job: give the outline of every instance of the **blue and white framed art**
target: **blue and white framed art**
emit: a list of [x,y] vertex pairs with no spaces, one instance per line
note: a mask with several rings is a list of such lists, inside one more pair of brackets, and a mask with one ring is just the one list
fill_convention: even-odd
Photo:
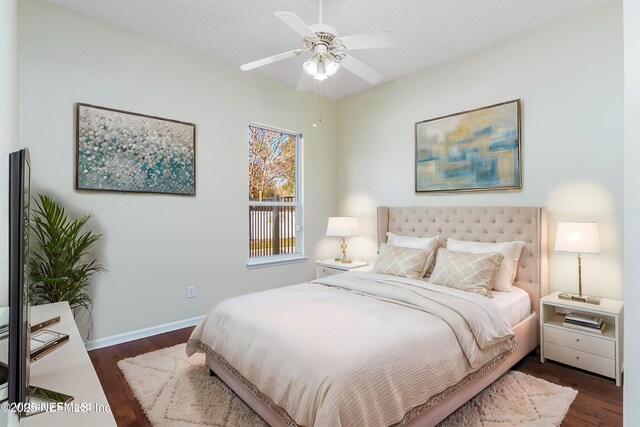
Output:
[[144,193],[152,193],[186,195],[195,195],[195,125],[191,123],[86,104],[77,104],[76,129],[76,189]]

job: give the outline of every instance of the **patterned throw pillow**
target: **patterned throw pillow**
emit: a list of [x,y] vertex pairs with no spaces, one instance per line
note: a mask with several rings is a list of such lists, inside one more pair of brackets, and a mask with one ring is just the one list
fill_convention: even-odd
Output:
[[379,273],[405,277],[413,279],[419,279],[423,277],[429,262],[434,253],[428,250],[395,246],[384,244],[380,244],[379,255],[371,271],[375,273]]
[[404,236],[397,235],[391,232],[387,232],[388,241],[387,244],[394,246],[399,246],[403,247],[416,248],[428,250],[432,253],[429,260],[425,274],[428,272],[432,272],[435,265],[435,254],[438,243],[438,236],[426,237]]
[[505,255],[497,274],[494,290],[507,292],[511,290],[512,285],[517,274],[518,264],[525,242],[521,241],[489,243],[470,241],[460,241],[448,238],[446,247],[449,251],[479,253],[501,253]]
[[487,296],[490,290],[493,288],[500,265],[504,257],[502,253],[489,253],[477,254],[466,252],[456,252],[441,248],[438,252],[436,261],[436,265],[429,281],[436,284],[476,293]]

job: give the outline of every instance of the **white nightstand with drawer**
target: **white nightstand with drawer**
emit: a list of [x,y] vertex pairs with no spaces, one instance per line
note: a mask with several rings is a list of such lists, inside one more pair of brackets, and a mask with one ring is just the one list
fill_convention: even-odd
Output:
[[[559,292],[542,297],[540,301],[540,330],[541,362],[549,359],[615,379],[617,386],[621,386],[623,319],[623,302],[602,298],[599,305],[567,300],[558,298]],[[577,312],[592,316],[601,317],[607,325],[601,333],[572,328],[563,324],[565,314],[569,312]]]
[[334,259],[327,259],[323,260],[316,260],[316,277],[317,279],[331,275],[344,273],[352,270],[359,269],[367,270],[368,263],[363,261],[355,261],[355,260],[350,263],[343,263],[339,261],[335,261]]

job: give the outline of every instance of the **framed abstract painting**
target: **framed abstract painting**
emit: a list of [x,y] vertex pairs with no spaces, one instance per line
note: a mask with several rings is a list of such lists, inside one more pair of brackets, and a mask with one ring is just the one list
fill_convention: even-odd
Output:
[[520,99],[419,122],[415,125],[416,144],[415,157],[415,192],[443,192],[522,189],[522,181],[520,123]]
[[76,129],[76,189],[144,193],[153,193],[187,195],[195,195],[195,124],[86,104],[77,104]]

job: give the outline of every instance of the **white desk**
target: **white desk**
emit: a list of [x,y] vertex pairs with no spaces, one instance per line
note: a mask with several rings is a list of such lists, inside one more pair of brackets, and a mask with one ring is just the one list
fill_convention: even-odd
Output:
[[31,364],[30,375],[30,384],[74,396],[72,403],[80,405],[84,404],[84,408],[91,407],[91,412],[53,412],[43,413],[24,418],[19,421],[16,415],[0,411],[0,426],[16,427],[20,426],[31,427],[61,427],[84,426],[98,427],[107,426],[112,427],[117,425],[111,412],[95,412],[96,407],[108,408],[108,404],[100,383],[79,333],[67,302],[57,303],[31,307],[31,324],[39,323],[59,315],[61,319],[60,323],[53,325],[49,329],[69,335],[69,341],[41,359]]

